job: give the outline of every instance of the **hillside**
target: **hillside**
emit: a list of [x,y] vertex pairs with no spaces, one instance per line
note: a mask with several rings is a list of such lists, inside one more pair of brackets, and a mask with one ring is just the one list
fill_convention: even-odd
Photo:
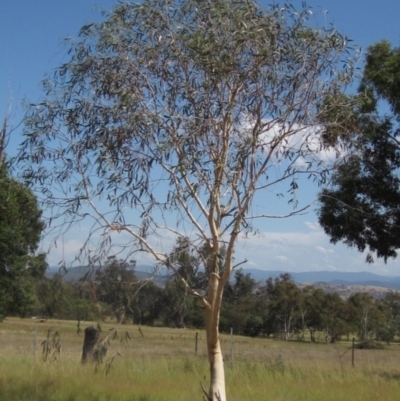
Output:
[[[63,280],[67,282],[71,282],[78,281],[88,274],[94,277],[96,271],[95,267],[89,274],[89,268],[86,266],[76,266],[63,271],[58,267],[51,267],[46,271],[45,276],[49,278],[53,277],[55,274],[59,273],[63,275]],[[142,265],[135,269],[135,274],[138,279],[149,279],[152,275],[153,267],[146,265]],[[166,272],[161,271],[161,274],[154,275],[154,280],[155,284],[160,286],[164,286],[167,278]]]
[[[316,272],[289,272],[295,282],[299,284],[309,284],[324,283],[335,287],[348,286],[357,286],[380,287],[395,290],[400,290],[400,276],[383,276],[366,272],[314,271]],[[263,282],[271,277],[274,278],[286,272],[282,271],[266,271],[254,269],[244,269],[244,273],[250,273],[253,278],[258,281]]]
[[[300,286],[311,284],[328,292],[336,292],[343,297],[347,298],[352,294],[359,292],[367,292],[376,298],[383,298],[387,292],[400,290],[400,277],[396,276],[383,276],[366,272],[347,272],[317,271],[315,272],[289,272],[295,282]],[[250,273],[252,278],[262,283],[271,277],[275,278],[286,272],[282,271],[270,271],[254,269],[243,269],[244,273]],[[88,273],[88,267],[82,266],[79,266],[68,269],[62,278],[66,281],[77,281]],[[135,271],[136,276],[140,279],[146,279],[151,277],[153,271],[153,267],[149,265],[138,265]],[[163,270],[153,277],[156,285],[160,286],[164,286],[168,276],[167,272]],[[59,267],[52,267],[46,272],[46,276],[50,278],[59,271]]]

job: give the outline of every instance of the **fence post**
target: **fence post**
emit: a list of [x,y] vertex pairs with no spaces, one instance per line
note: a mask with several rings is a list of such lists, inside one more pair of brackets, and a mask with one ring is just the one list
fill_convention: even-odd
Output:
[[354,368],[354,360],[355,344],[355,339],[353,336],[352,343],[352,365]]
[[32,317],[33,320],[34,318],[35,326],[33,342],[33,349],[34,357],[36,357],[37,340],[37,319],[36,317]]
[[233,329],[231,326],[230,333],[230,358],[231,368],[233,365]]
[[198,332],[196,332],[195,339],[195,354],[197,357],[198,345]]
[[85,328],[84,335],[84,339],[82,351],[81,362],[82,364],[86,364],[88,362],[99,362],[99,356],[96,350],[96,348],[99,342],[100,334],[100,330],[94,326],[90,326]]

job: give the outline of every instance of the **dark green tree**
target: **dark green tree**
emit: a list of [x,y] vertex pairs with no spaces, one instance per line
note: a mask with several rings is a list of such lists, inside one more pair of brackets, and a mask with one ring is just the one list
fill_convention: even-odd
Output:
[[32,191],[10,176],[4,163],[0,167],[0,315],[14,315],[25,316],[31,312],[35,301],[35,281],[42,277],[47,267],[44,254],[35,255],[44,228],[44,224],[41,218],[42,213],[38,206],[37,200]]
[[[166,285],[164,293],[165,298],[163,311],[165,324],[170,326],[172,322],[177,327],[183,328],[189,323],[186,318],[196,314],[196,310],[200,310],[198,300],[194,300],[187,288],[195,288],[198,290],[204,289],[205,284],[200,270],[201,262],[201,258],[198,250],[190,246],[190,240],[186,237],[178,237],[175,245],[169,257],[169,262],[174,264],[176,271],[171,276]],[[188,285],[183,285],[183,279]]]
[[142,324],[151,326],[156,324],[162,314],[165,307],[164,300],[165,300],[164,293],[164,289],[159,287],[150,281],[142,288],[138,294],[134,297],[130,306],[130,311],[132,314],[133,322],[140,325]]
[[358,338],[362,341],[366,341],[374,339],[379,329],[381,329],[387,325],[390,321],[390,314],[388,309],[383,307],[385,304],[380,305],[369,293],[357,293],[350,296],[348,300],[348,303],[353,306],[352,321],[357,329]]
[[377,339],[389,343],[395,339],[395,336],[400,336],[400,293],[392,291],[387,293],[385,297],[379,301],[378,307],[385,315],[385,321],[381,324],[376,333]]
[[386,342],[389,345],[395,338],[395,336],[399,334],[400,330],[400,319],[398,318],[394,318],[396,319],[392,319],[385,321],[383,321],[381,325],[377,328],[376,333],[376,338],[377,340]]
[[234,281],[227,284],[224,294],[224,303],[221,312],[221,329],[227,332],[232,328],[234,333],[255,336],[261,332],[263,322],[256,309],[257,301],[256,295],[257,283],[248,272],[246,275],[241,269],[235,272]]
[[319,316],[321,327],[325,337],[325,341],[328,343],[335,343],[343,335],[349,334],[352,329],[351,320],[350,304],[343,300],[337,293],[334,292],[330,293],[325,293],[322,300],[322,304],[319,307]]
[[266,292],[268,300],[268,321],[269,329],[276,334],[283,333],[285,340],[289,340],[291,334],[297,322],[296,321],[299,317],[299,305],[301,294],[299,287],[294,282],[290,274],[285,273],[274,279],[271,278],[267,280],[265,288],[262,290]]
[[110,306],[114,314],[118,324],[123,322],[126,313],[129,309],[133,299],[138,290],[138,282],[134,270],[137,262],[133,261],[128,262],[124,260],[119,260],[114,257],[109,257],[105,265],[97,270],[95,279],[96,291],[96,296],[99,301]]
[[400,292],[391,291],[386,294],[382,301],[390,311],[391,314],[393,318],[397,318],[398,316],[400,319]]
[[65,314],[66,292],[66,287],[67,285],[63,282],[61,273],[57,273],[50,279],[44,278],[37,283],[36,288],[36,294],[39,304],[38,310],[40,315],[52,318],[56,316],[60,318],[66,318]]
[[324,327],[322,311],[325,299],[326,294],[324,290],[311,286],[307,286],[302,289],[302,294],[301,301],[299,305],[303,331],[305,326],[309,329],[310,337],[311,342],[316,342],[316,333],[323,330]]
[[49,318],[58,318],[82,321],[87,320],[100,320],[102,309],[100,303],[96,300],[94,288],[92,282],[84,281],[85,282],[65,281],[60,271],[50,278],[44,277],[36,283],[35,289],[37,300],[35,307],[35,314]]
[[[356,247],[360,251],[369,250],[367,261],[372,262],[374,253],[385,261],[389,258],[395,258],[400,247],[400,180],[399,176],[400,160],[400,148],[398,139],[400,116],[400,48],[394,48],[385,40],[370,47],[367,52],[366,63],[354,110],[346,112],[347,123],[351,123],[356,134],[355,151],[341,163],[333,177],[331,186],[322,191],[320,200],[319,221],[333,243],[341,241],[350,246]],[[385,101],[392,111],[391,115],[379,116],[379,106]]]
[[203,307],[199,301],[199,300],[191,296],[185,290],[180,283],[175,280],[171,280],[167,282],[162,294],[162,304],[160,310],[160,316],[164,325],[182,328],[189,327],[204,328]]

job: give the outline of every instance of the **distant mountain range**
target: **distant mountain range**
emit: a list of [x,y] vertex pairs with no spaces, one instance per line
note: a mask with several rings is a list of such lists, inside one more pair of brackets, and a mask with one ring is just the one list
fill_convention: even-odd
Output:
[[[298,273],[294,272],[289,272],[289,273],[295,282],[300,284],[311,283],[326,283],[338,286],[345,285],[377,286],[400,290],[400,276],[383,276],[367,272],[350,272],[328,271],[315,271],[313,272],[302,272]],[[280,271],[265,271],[254,269],[242,269],[246,273],[250,273],[255,280],[263,282],[264,281],[271,277],[274,278],[286,272]]]
[[[64,271],[57,266],[48,268],[45,274],[46,277],[50,278],[58,273],[62,274],[63,280],[67,282],[72,282],[80,280],[82,278],[89,272],[89,268],[86,266],[78,266],[69,268]],[[135,274],[138,279],[147,279],[153,276],[154,267],[147,265],[140,265],[135,270]],[[154,283],[163,287],[168,276],[168,271],[161,271],[160,274],[156,274],[154,277]],[[94,276],[96,269],[93,269],[92,275]]]
[[[383,287],[395,290],[400,290],[400,276],[383,276],[367,272],[350,272],[328,271],[315,271],[313,272],[288,272],[296,283],[301,284],[325,283],[336,286],[349,286],[351,285]],[[264,282],[270,277],[275,278],[286,272],[282,271],[269,271],[254,269],[243,269],[245,274],[250,273],[253,279],[260,282]],[[76,281],[83,277],[88,272],[88,268],[84,266],[69,268],[63,278],[66,281]],[[150,278],[154,267],[147,265],[138,265],[135,270],[136,276],[140,279]],[[154,280],[157,285],[164,285],[169,273],[164,269],[156,275]],[[51,277],[60,270],[57,266],[47,269],[46,276]]]

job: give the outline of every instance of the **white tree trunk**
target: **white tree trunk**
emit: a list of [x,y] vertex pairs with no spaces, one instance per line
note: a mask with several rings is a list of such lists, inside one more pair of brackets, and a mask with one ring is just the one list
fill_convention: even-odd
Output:
[[208,397],[210,401],[226,401],[225,384],[225,376],[223,358],[220,346],[219,339],[215,345],[208,344],[208,353],[210,368],[210,384],[209,388]]
[[123,321],[125,317],[126,309],[124,306],[122,306],[115,309],[114,314],[116,318],[117,324],[122,324]]
[[287,342],[290,338],[291,324],[292,317],[290,314],[289,317],[285,316],[284,319],[284,323],[285,339]]
[[367,332],[368,334],[368,316],[369,308],[367,307],[366,306],[363,310],[362,327],[363,327],[362,338],[363,341],[367,341],[368,339]]
[[[216,274],[211,274],[210,277],[207,300],[205,300],[205,320],[206,326],[207,348],[210,371],[210,380],[209,389],[207,395],[208,401],[226,401],[225,376],[224,365],[219,336],[219,326],[220,310],[222,302],[222,295],[225,284],[229,276],[230,266],[227,264],[223,280]],[[210,269],[215,261],[215,260],[209,264]]]
[[224,363],[220,345],[219,334],[219,306],[218,310],[206,308],[206,325],[207,347],[210,371],[210,382],[208,394],[208,401],[226,401]]
[[330,331],[328,327],[327,327],[323,330],[325,338],[327,345],[330,342],[331,338],[330,334],[329,333]]

